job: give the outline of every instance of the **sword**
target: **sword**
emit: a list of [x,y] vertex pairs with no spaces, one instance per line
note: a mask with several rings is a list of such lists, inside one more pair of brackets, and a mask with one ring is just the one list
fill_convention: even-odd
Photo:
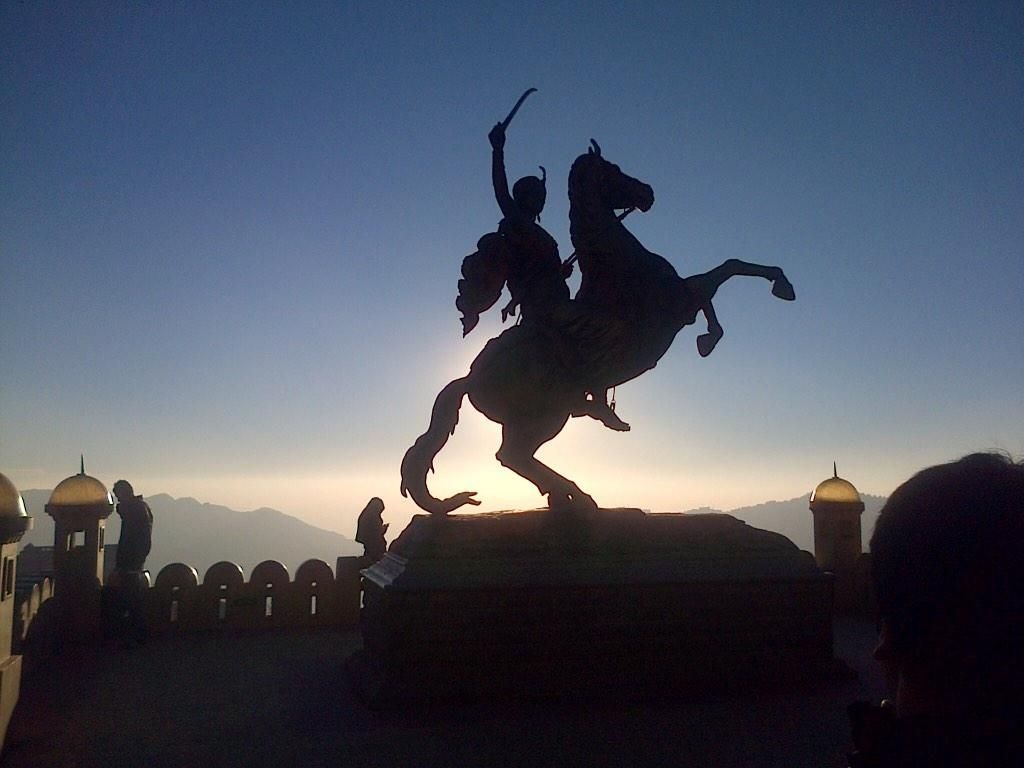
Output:
[[519,98],[512,109],[504,120],[500,124],[503,131],[506,129],[528,96],[538,90],[535,88],[529,88]]

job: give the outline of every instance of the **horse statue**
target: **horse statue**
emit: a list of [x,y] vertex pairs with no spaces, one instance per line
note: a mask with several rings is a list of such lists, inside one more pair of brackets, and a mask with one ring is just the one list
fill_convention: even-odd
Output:
[[709,329],[697,339],[699,354],[707,356],[723,334],[711,302],[718,288],[733,276],[756,276],[771,281],[773,295],[788,301],[796,296],[781,268],[731,259],[704,273],[681,279],[669,261],[647,250],[625,227],[617,211],[636,208],[646,213],[655,202],[652,187],[626,174],[602,156],[600,147],[592,139],[589,151],[575,159],[569,175],[570,233],[582,274],[580,289],[562,311],[540,323],[522,322],[489,341],[474,360],[467,375],[449,382],[436,397],[428,428],[406,452],[401,465],[401,491],[425,511],[442,516],[462,506],[480,504],[471,490],[440,500],[428,490],[427,475],[436,456],[455,429],[464,396],[489,419],[502,425],[502,441],[495,458],[504,466],[533,483],[553,510],[589,511],[597,508],[596,502],[573,482],[539,461],[534,453],[562,430],[586,391],[597,393],[630,380],[654,367],[670,346],[677,333],[703,313]]

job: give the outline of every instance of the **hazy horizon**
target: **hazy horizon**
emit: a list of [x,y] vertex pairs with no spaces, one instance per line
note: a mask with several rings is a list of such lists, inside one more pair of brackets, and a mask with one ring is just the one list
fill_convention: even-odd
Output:
[[[247,514],[264,509],[282,513],[313,526],[354,539],[359,508],[341,510],[335,515],[326,515],[320,518],[304,507],[283,508],[264,503],[252,507],[235,505],[192,495],[177,495],[158,490],[143,495],[147,498],[165,496],[174,501],[191,500],[203,505],[223,507],[231,511]],[[722,507],[711,505],[686,506],[670,509],[658,509],[642,508],[654,514],[702,512],[706,510],[731,514],[747,509],[794,502],[807,498],[811,490],[793,496],[763,499],[730,507]],[[426,514],[422,510],[414,509],[385,510],[384,519],[391,527],[386,535],[389,542],[398,536],[415,514]],[[885,497],[860,491],[868,508],[864,516],[863,536],[866,542],[870,535],[874,516]],[[770,517],[758,516],[757,520],[747,521],[756,527],[780,530],[771,523],[780,523],[783,529],[792,521],[773,521]],[[513,509],[533,509],[543,505],[502,508],[464,508],[457,514],[472,514]],[[45,515],[44,502],[40,502],[27,509],[30,516]],[[53,488],[18,489],[23,494],[49,494]],[[812,527],[812,514],[806,510],[807,537],[810,538]]]

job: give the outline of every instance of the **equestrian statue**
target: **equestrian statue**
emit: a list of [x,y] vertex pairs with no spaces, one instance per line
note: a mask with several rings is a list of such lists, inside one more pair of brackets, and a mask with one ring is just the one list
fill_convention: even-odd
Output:
[[[489,419],[502,425],[502,442],[495,456],[501,464],[533,483],[554,511],[586,511],[596,509],[596,502],[575,483],[537,460],[536,451],[560,432],[571,416],[589,416],[620,432],[630,428],[607,403],[607,391],[655,367],[681,329],[704,315],[708,330],[696,338],[699,355],[707,357],[724,334],[711,302],[718,288],[733,276],[755,276],[771,281],[773,296],[792,301],[796,293],[781,268],[730,259],[707,272],[682,279],[666,259],[647,250],[626,228],[622,220],[632,210],[648,211],[654,203],[653,189],[605,159],[596,141],[572,163],[568,181],[570,232],[575,254],[562,264],[554,239],[537,223],[546,198],[545,175],[520,178],[509,195],[504,167],[505,130],[532,88],[522,96],[507,118],[491,129],[492,179],[503,218],[497,232],[481,237],[477,251],[464,259],[456,307],[461,311],[464,336],[476,326],[479,315],[494,305],[506,284],[512,298],[502,311],[503,320],[519,311],[519,322],[488,342],[474,360],[467,375],[449,382],[436,397],[428,428],[405,454],[401,466],[401,492],[424,510],[440,517],[462,506],[480,504],[471,490],[439,500],[428,490],[427,477],[435,457],[455,430],[463,398]],[[566,282],[575,261],[580,265],[581,287],[572,299]]]

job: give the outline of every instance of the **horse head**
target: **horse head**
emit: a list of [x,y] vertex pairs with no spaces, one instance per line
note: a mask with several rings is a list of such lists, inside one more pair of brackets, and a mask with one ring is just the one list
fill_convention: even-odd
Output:
[[629,208],[638,208],[645,213],[653,205],[654,195],[652,187],[622,172],[619,166],[603,158],[600,146],[591,138],[591,146],[586,154],[580,155],[573,164],[569,176],[569,195],[572,202],[588,208],[596,208],[608,212]]

